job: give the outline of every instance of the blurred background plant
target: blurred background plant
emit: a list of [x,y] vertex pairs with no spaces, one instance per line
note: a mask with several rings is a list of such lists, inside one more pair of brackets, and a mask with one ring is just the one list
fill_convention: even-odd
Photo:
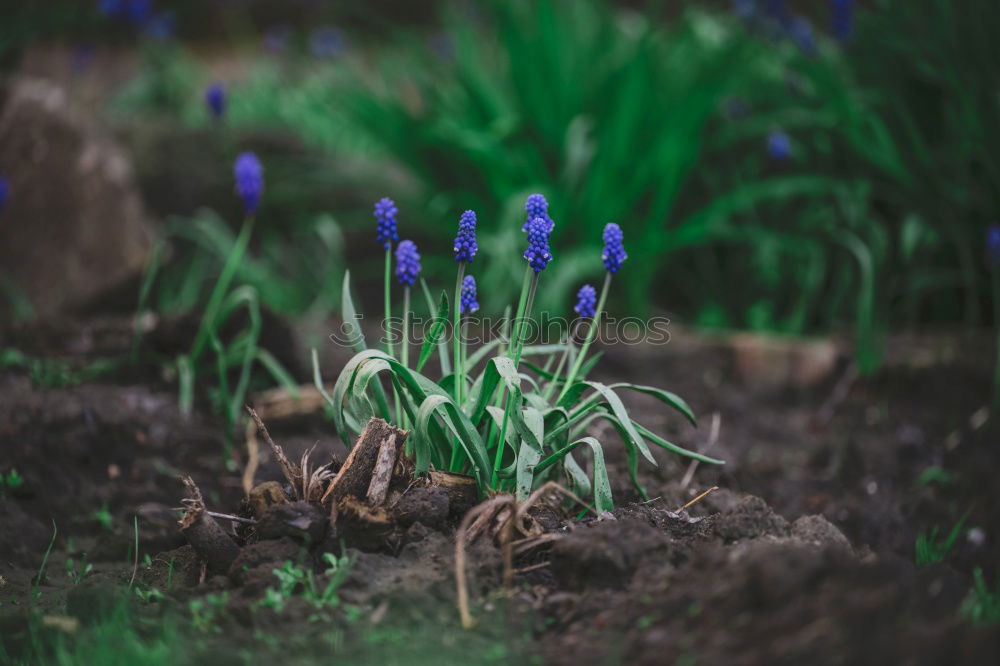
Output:
[[[240,146],[254,148],[268,166],[270,189],[262,206],[257,238],[239,279],[256,287],[264,308],[290,316],[328,312],[338,305],[342,239],[368,230],[371,202],[388,193],[399,203],[401,228],[422,247],[445,246],[458,212],[477,210],[485,270],[478,278],[485,312],[513,299],[519,282],[517,256],[526,194],[545,193],[555,225],[554,262],[540,308],[566,312],[580,283],[598,278],[590,261],[604,223],[617,221],[630,239],[631,277],[611,311],[667,311],[677,320],[705,327],[806,335],[852,330],[862,372],[877,369],[888,329],[943,324],[982,325],[990,320],[990,278],[982,240],[999,200],[997,83],[987,75],[1000,65],[995,39],[1000,17],[989,0],[887,0],[811,2],[757,0],[705,3],[616,3],[594,0],[437,2],[435,13],[385,1],[361,8],[331,3],[172,3],[168,14],[155,3],[147,16],[129,15],[130,3],[56,3],[14,11],[0,46],[0,61],[9,62],[32,40],[57,37],[83,44],[139,45],[140,67],[109,104],[109,116],[134,152],[146,201],[184,237],[175,243],[149,301],[160,311],[184,311],[201,303],[233,237],[226,165]],[[381,257],[375,248],[355,261],[355,285],[377,284]],[[227,103],[221,123],[205,105],[204,86],[218,79],[226,87]],[[454,268],[442,252],[429,252],[424,268],[429,281],[446,282]],[[219,54],[220,34],[232,47]]]

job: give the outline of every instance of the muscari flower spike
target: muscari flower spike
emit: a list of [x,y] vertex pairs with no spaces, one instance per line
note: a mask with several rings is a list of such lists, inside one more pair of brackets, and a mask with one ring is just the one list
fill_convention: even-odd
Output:
[[525,206],[526,216],[526,220],[522,228],[523,233],[527,231],[529,222],[536,217],[541,217],[549,224],[548,233],[551,234],[554,228],[554,222],[550,217],[548,213],[548,203],[544,196],[540,194],[532,194],[527,198]]
[[602,255],[602,260],[608,272],[614,274],[620,270],[622,264],[628,257],[623,246],[623,233],[619,225],[615,223],[608,223],[605,227],[603,234],[604,247]]
[[596,311],[596,291],[594,287],[588,284],[584,284],[579,290],[577,296],[577,303],[573,309],[580,318],[594,318]]
[[475,278],[470,275],[466,275],[463,280],[460,295],[460,314],[471,314],[477,312],[480,307],[477,298],[477,288]]
[[[986,252],[987,262],[990,267],[994,269],[1000,268],[1000,224],[993,224],[988,227],[986,235]],[[2,196],[0,196],[0,202],[2,202]]]
[[222,84],[217,82],[209,85],[205,91],[205,102],[211,113],[215,118],[221,118],[225,110],[226,102],[226,96],[225,89]]
[[238,156],[235,162],[234,171],[237,192],[242,199],[247,214],[251,215],[256,212],[264,186],[262,166],[254,152],[244,152]]
[[472,262],[478,250],[476,235],[476,214],[471,210],[466,210],[462,215],[459,222],[458,232],[453,247],[455,260],[459,262]]
[[406,286],[414,286],[421,268],[420,261],[420,254],[418,253],[416,244],[409,240],[403,240],[398,245],[395,253],[396,263],[396,274],[400,284]]
[[854,0],[830,0],[831,10],[831,32],[836,40],[842,43],[846,42],[850,39],[853,28],[853,8]]
[[374,216],[377,221],[377,242],[381,244],[385,250],[391,249],[392,243],[399,240],[397,229],[397,222],[396,218],[398,211],[393,200],[384,196],[374,205]]
[[543,217],[536,217],[528,222],[527,231],[528,248],[523,255],[536,274],[545,269],[553,257],[549,247],[549,224]]
[[791,141],[788,135],[781,130],[774,130],[768,135],[767,142],[767,151],[772,158],[778,161],[785,161],[791,156]]

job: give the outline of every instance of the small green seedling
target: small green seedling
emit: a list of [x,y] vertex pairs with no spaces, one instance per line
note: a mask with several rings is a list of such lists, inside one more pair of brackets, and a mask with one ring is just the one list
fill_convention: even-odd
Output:
[[154,602],[160,602],[165,598],[162,592],[158,588],[154,587],[147,590],[136,587],[134,590],[136,597],[142,601],[147,603]]
[[87,555],[88,554],[84,553],[81,560],[78,562],[72,558],[68,558],[66,562],[66,573],[68,578],[72,581],[73,585],[77,585],[88,575],[93,572],[93,564],[88,562]]
[[220,594],[210,594],[201,599],[194,599],[189,602],[189,609],[192,615],[192,623],[196,630],[203,633],[221,633],[221,629],[216,623],[217,619],[223,614],[228,603],[228,591]]
[[325,586],[318,582],[312,569],[296,566],[287,560],[281,568],[272,570],[279,582],[279,588],[269,588],[259,606],[274,608],[278,612],[282,611],[286,601],[301,589],[301,597],[319,610],[337,607],[340,602],[337,592],[349,573],[354,560],[347,556],[338,558],[331,553],[325,553],[322,560],[328,565],[322,574],[328,578]]
[[20,487],[24,484],[24,478],[20,475],[16,469],[11,469],[6,475],[0,474],[0,497],[5,496],[7,490],[13,491]]
[[108,531],[113,531],[113,524],[114,520],[107,503],[104,503],[101,508],[93,512],[90,516],[104,529]]
[[974,581],[969,593],[960,608],[960,615],[969,622],[980,626],[1000,624],[1000,577],[998,575],[994,589],[990,590],[986,582],[984,574],[981,568],[975,568],[974,573]]
[[935,527],[928,532],[923,531],[918,535],[915,545],[915,561],[918,566],[926,566],[942,562],[951,550],[960,534],[968,514],[965,514],[943,540],[938,538],[939,529]]

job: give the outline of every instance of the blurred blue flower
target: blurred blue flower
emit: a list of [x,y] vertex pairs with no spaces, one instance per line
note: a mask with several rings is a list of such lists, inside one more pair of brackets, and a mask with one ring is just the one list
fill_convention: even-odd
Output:
[[377,221],[377,234],[376,241],[381,244],[385,250],[391,249],[392,243],[399,240],[397,229],[397,218],[398,210],[393,200],[384,196],[374,205],[374,215]]
[[2,212],[6,204],[9,192],[9,186],[7,180],[0,175],[0,212]]
[[127,17],[129,21],[138,26],[145,25],[152,13],[153,8],[153,4],[152,0],[129,0],[127,10]]
[[173,37],[174,33],[175,21],[173,14],[165,12],[161,12],[154,15],[145,25],[145,33],[151,38],[158,41],[166,41]]
[[343,32],[338,28],[334,26],[320,26],[312,31],[309,38],[309,48],[314,57],[326,59],[331,58],[340,54],[345,50],[345,43]]
[[548,203],[544,196],[540,194],[532,194],[527,198],[525,206],[526,216],[526,220],[521,230],[526,232],[530,221],[537,217],[543,218],[548,223],[548,233],[551,234],[554,228],[554,223],[548,214]]
[[98,0],[97,5],[97,12],[108,17],[117,17],[123,14],[126,8],[126,0]]
[[545,269],[553,257],[549,248],[550,224],[543,217],[535,217],[528,222],[527,229],[527,235],[528,247],[523,256],[527,261],[536,274]]
[[[993,224],[988,227],[986,235],[986,248],[987,262],[990,267],[995,269],[1000,267],[1000,224]],[[2,196],[0,196],[0,201],[2,201]]]
[[286,25],[277,25],[266,29],[263,40],[265,50],[273,54],[281,54],[287,51],[288,46],[291,36],[291,29]]
[[769,155],[774,159],[778,161],[786,161],[791,155],[791,141],[788,135],[780,129],[770,131],[767,140],[767,150]]
[[613,274],[617,273],[628,256],[623,247],[623,233],[619,225],[615,223],[608,223],[605,227],[603,234],[604,249],[602,255],[602,260],[607,271]]
[[209,85],[205,91],[205,100],[211,114],[216,118],[221,118],[224,113],[226,104],[226,94],[225,89],[221,83],[216,82]]
[[811,56],[817,55],[817,49],[814,37],[811,23],[806,19],[797,15],[792,21],[788,29],[788,33],[791,38],[804,54]]
[[478,246],[476,236],[476,224],[477,220],[476,215],[473,210],[466,210],[460,218],[458,230],[453,247],[455,260],[459,262],[472,262],[478,250]]
[[584,318],[590,318],[594,317],[596,309],[596,291],[594,287],[588,284],[584,284],[579,290],[577,296],[577,301],[574,310],[579,317]]
[[756,0],[732,0],[732,10],[740,19],[750,19],[756,14]]
[[246,213],[251,216],[257,210],[264,185],[263,178],[263,167],[253,152],[244,152],[237,157],[234,168],[234,172],[236,184],[236,191],[243,201]]
[[792,17],[788,9],[786,0],[767,0],[766,10],[769,17],[782,27],[786,29],[790,28],[792,21]]
[[831,12],[831,31],[835,39],[843,43],[849,40],[853,29],[853,8],[854,0],[830,0]]
[[463,279],[460,296],[460,314],[471,314],[477,312],[480,308],[477,298],[477,286],[474,277],[470,275],[466,275]]
[[403,240],[398,245],[395,253],[396,263],[396,274],[400,284],[406,286],[414,286],[421,268],[420,261],[420,255],[417,250],[415,243],[410,240]]

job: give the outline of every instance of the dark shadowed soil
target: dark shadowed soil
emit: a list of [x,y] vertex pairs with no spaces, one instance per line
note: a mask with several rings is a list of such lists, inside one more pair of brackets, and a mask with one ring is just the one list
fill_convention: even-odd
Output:
[[[0,497],[0,635],[6,653],[18,659],[37,637],[79,632],[120,605],[122,587],[162,593],[158,600],[129,593],[128,612],[146,638],[172,627],[186,638],[177,642],[178,663],[295,663],[339,659],[342,663],[763,664],[983,664],[1000,662],[1000,629],[973,627],[958,614],[978,566],[994,582],[1000,565],[999,426],[984,412],[990,389],[988,338],[959,339],[946,333],[894,340],[886,368],[874,377],[859,379],[824,412],[839,372],[809,390],[753,389],[737,378],[729,346],[679,333],[666,347],[622,347],[607,351],[598,377],[662,386],[686,398],[700,418],[697,431],[644,396],[628,396],[629,406],[648,427],[689,448],[704,445],[713,411],[721,415],[720,437],[710,454],[728,461],[724,468],[699,467],[689,488],[680,486],[688,462],[659,451],[659,467],[640,466],[640,479],[651,499],[643,503],[629,481],[625,456],[615,444],[606,446],[617,510],[613,515],[575,520],[546,509],[539,519],[558,539],[517,559],[512,593],[501,591],[501,555],[485,537],[471,546],[469,573],[476,629],[464,632],[457,619],[454,574],[455,518],[416,519],[392,545],[343,552],[354,560],[336,606],[320,608],[294,597],[280,610],[261,601],[278,583],[273,571],[292,561],[326,581],[321,551],[294,535],[248,544],[226,574],[205,573],[177,527],[182,472],[194,476],[211,510],[235,513],[239,506],[242,435],[236,434],[235,463],[226,459],[221,421],[206,413],[182,420],[169,378],[125,366],[82,385],[45,389],[39,376],[20,369],[0,370],[0,474],[15,469],[25,481]],[[92,322],[67,333],[9,334],[26,353],[66,357],[77,368],[121,350],[121,340]],[[272,433],[294,459],[316,443],[316,457],[345,454],[330,425],[318,414],[275,424]],[[935,528],[946,534],[964,515],[965,523],[943,563],[917,567],[913,555],[918,534]],[[256,481],[281,480],[277,467],[265,456]],[[36,621],[43,616],[79,619],[76,630]],[[722,488],[685,511],[677,508],[713,484]],[[36,579],[55,525],[59,530],[42,576]],[[84,553],[95,569],[75,582]],[[611,444],[617,437],[597,427],[594,434]],[[206,624],[204,608],[221,608]],[[78,340],[89,329],[89,345]]]

